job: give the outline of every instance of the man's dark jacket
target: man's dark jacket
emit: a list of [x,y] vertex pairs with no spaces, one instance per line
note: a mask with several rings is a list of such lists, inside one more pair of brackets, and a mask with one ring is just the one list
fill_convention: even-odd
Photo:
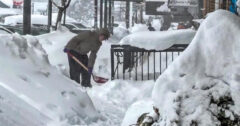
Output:
[[87,31],[89,32],[84,32],[79,34],[71,39],[68,43],[65,48],[71,50],[72,50],[78,53],[83,55],[88,53],[91,52],[89,57],[88,66],[92,68],[94,65],[96,57],[96,55],[99,49],[102,44],[99,40],[99,33],[95,31]]

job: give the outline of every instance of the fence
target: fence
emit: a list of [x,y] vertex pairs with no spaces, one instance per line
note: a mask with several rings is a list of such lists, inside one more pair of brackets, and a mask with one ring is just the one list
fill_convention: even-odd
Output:
[[157,77],[162,74],[165,69],[169,66],[169,64],[173,62],[175,58],[179,56],[182,51],[183,53],[184,49],[189,45],[183,44],[176,44],[169,48],[164,50],[147,50],[140,48],[134,47],[127,45],[112,45],[111,48],[111,78],[112,80],[117,79],[130,80],[128,79],[135,80],[156,80]]

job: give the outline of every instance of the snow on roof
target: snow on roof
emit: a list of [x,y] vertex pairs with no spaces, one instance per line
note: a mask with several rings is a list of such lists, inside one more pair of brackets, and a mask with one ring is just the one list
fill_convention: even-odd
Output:
[[120,44],[125,44],[133,46],[150,50],[152,49],[155,50],[163,50],[168,48],[175,44],[189,44],[192,40],[195,35],[196,32],[193,30],[176,30],[172,31],[147,31],[134,33],[127,36],[123,38],[120,42]]
[[[5,17],[5,21],[4,24],[7,25],[16,25],[18,23],[23,23],[23,15],[18,15],[14,16],[11,16]],[[31,15],[31,20],[32,18],[31,23],[34,24],[38,24],[47,25],[48,23],[48,17],[44,15],[40,15],[36,14],[35,15]],[[57,15],[56,13],[53,13],[52,18],[52,24],[54,25],[56,23]],[[66,22],[78,22],[72,18],[71,18],[67,16],[66,18]]]
[[[188,47],[168,68],[157,80],[152,95],[155,105],[159,108],[161,115],[160,125],[164,125],[168,126],[177,125],[189,126],[192,122],[196,122],[198,126],[216,125],[221,124],[217,117],[220,114],[226,117],[226,121],[237,119],[240,114],[240,97],[239,93],[240,89],[240,76],[239,72],[240,68],[240,38],[239,40],[240,32],[240,18],[237,16],[227,11],[219,10],[210,14],[203,22],[190,45]],[[220,103],[221,99],[232,99],[224,103]],[[225,104],[230,108],[223,108],[220,104]],[[219,104],[213,102],[218,101]],[[227,118],[231,115],[230,119]]]

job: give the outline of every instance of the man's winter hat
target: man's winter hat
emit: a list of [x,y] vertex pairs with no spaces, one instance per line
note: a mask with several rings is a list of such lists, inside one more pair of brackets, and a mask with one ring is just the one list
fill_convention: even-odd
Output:
[[106,38],[107,40],[110,36],[110,33],[108,29],[107,28],[103,28],[101,29],[100,29],[99,33],[100,35],[104,35]]

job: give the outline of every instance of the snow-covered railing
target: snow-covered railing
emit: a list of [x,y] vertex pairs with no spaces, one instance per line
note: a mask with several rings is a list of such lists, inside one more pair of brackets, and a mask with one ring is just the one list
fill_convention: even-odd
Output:
[[189,45],[186,44],[176,44],[165,50],[148,50],[131,46],[129,45],[112,45],[111,48],[111,78],[112,80],[116,79],[131,80],[156,80],[158,76],[162,74],[163,72],[174,59],[179,56],[182,51]]

